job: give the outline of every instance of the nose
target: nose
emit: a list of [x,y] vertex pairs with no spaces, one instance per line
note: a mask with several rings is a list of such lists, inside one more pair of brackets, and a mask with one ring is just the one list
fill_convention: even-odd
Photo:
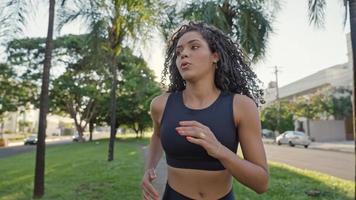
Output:
[[187,50],[183,49],[180,53],[181,60],[182,59],[188,57],[188,53]]

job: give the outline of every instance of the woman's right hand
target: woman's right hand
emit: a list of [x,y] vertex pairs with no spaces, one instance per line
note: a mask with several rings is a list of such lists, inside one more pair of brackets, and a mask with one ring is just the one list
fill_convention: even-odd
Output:
[[146,171],[141,182],[142,191],[143,195],[143,199],[145,200],[149,200],[154,199],[152,200],[157,200],[159,199],[159,195],[157,191],[153,186],[151,183],[157,176],[156,175],[155,170],[151,168],[151,169],[146,170]]

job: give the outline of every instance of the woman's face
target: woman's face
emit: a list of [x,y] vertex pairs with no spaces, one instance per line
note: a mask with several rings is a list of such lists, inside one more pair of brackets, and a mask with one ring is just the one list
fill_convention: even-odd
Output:
[[176,61],[176,65],[182,78],[187,81],[191,80],[192,81],[196,80],[208,75],[214,75],[215,67],[213,63],[218,61],[218,53],[212,53],[206,41],[199,32],[192,31],[184,34],[178,41],[176,49],[176,54],[177,56]]

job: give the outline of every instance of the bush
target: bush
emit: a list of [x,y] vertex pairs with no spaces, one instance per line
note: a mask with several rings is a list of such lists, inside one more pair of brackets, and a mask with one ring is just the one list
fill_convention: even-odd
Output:
[[75,134],[74,133],[74,129],[70,128],[64,128],[62,134],[62,135],[67,136]]
[[0,147],[2,147],[7,146],[7,142],[6,139],[2,138],[0,138]]

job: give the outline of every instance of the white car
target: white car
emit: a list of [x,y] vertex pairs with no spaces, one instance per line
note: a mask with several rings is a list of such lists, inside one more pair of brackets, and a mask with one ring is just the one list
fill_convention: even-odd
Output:
[[263,138],[273,138],[274,134],[272,130],[266,129],[262,129],[261,133]]
[[305,147],[306,149],[310,145],[311,141],[308,136],[306,136],[304,132],[296,131],[287,131],[283,133],[276,138],[276,141],[278,145],[284,144],[288,144],[293,147],[296,145],[301,145]]
[[38,141],[37,136],[37,134],[33,134],[29,136],[24,139],[24,145],[36,145],[37,143],[37,139]]

